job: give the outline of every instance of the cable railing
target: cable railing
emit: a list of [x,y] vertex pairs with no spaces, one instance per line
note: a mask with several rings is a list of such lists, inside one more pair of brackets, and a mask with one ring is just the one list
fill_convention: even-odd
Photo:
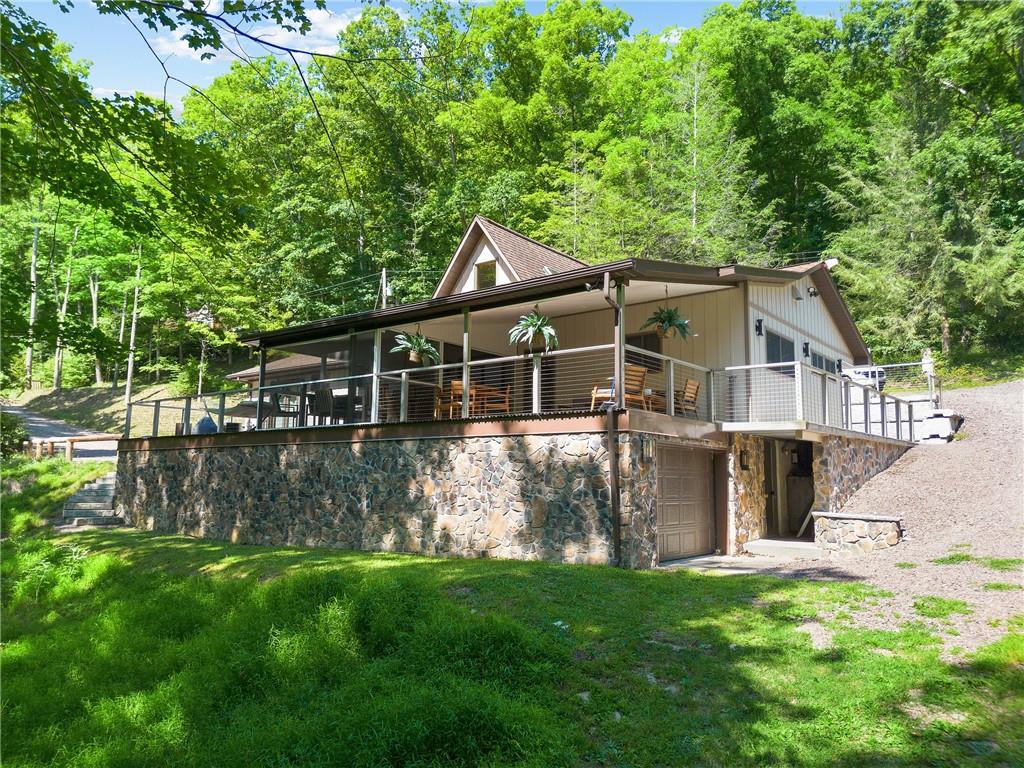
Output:
[[714,421],[721,422],[733,429],[765,427],[790,422],[802,422],[878,436],[913,441],[926,411],[918,402],[916,415],[914,401],[881,392],[873,387],[800,363],[789,362],[746,366],[736,366],[711,372]]
[[795,362],[739,366],[714,370],[630,345],[623,346],[621,393],[617,382],[615,344],[592,346],[352,375],[187,396],[132,402],[126,418],[125,437],[148,437],[350,425],[389,424],[468,419],[500,419],[545,414],[594,412],[620,402],[624,407],[706,422],[719,422],[730,430],[766,428],[784,423],[799,422],[912,441],[927,413],[927,404],[892,395],[855,380]]

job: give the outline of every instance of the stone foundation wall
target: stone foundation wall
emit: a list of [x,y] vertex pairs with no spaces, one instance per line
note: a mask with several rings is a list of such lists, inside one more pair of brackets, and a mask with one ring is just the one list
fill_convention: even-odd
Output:
[[830,556],[837,556],[869,554],[874,551],[888,548],[899,543],[902,537],[901,523],[894,519],[867,519],[845,518],[840,515],[834,516],[815,515],[815,542]]
[[822,441],[813,445],[813,468],[815,495],[813,509],[831,513],[839,512],[855,491],[861,487],[872,477],[892,465],[909,447],[900,443],[843,436],[825,436]]
[[[729,496],[728,500],[729,526],[727,552],[742,553],[745,543],[767,536],[766,503],[764,464],[765,440],[755,436],[736,433],[732,435],[728,457]],[[748,470],[741,469],[741,451],[747,452]]]
[[[256,544],[324,546],[375,551],[398,551],[466,557],[499,557],[574,563],[609,563],[614,556],[606,435],[599,433],[494,437],[446,437],[382,441],[211,447],[119,452],[116,491],[117,508],[132,525],[152,530]],[[624,517],[622,548],[625,566],[650,568],[655,559],[653,466],[643,462],[637,436],[619,434],[620,470]]]

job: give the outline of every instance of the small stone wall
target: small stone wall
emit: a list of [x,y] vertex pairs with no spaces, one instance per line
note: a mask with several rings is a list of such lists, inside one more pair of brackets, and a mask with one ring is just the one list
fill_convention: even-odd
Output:
[[840,514],[830,514],[814,513],[815,540],[819,547],[829,556],[860,555],[898,545],[902,537],[901,523],[898,519],[881,517],[865,518],[844,517]]
[[892,441],[841,436],[825,436],[822,441],[814,444],[813,467],[815,498],[813,509],[831,513],[839,512],[852,495],[872,477],[890,466],[909,449],[908,445]]
[[[597,433],[493,437],[444,437],[378,441],[120,450],[115,494],[118,510],[132,525],[152,530],[256,544],[324,546],[375,551],[398,551],[466,557],[496,557],[576,563],[609,563],[614,557],[606,434]],[[623,561],[629,567],[651,567],[655,562],[653,466],[644,465],[635,435],[619,434]]]
[[[742,552],[745,544],[767,535],[766,518],[767,500],[765,490],[764,465],[765,440],[755,436],[737,433],[732,435],[728,457],[729,495],[729,551],[733,553]],[[741,469],[741,451],[747,452],[748,470]]]

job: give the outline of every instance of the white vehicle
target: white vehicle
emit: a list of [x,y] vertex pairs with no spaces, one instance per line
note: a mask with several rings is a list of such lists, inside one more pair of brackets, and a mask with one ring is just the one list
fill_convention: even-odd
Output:
[[881,366],[859,366],[851,368],[844,368],[843,376],[855,382],[871,386],[881,392],[884,388],[886,381],[886,372]]

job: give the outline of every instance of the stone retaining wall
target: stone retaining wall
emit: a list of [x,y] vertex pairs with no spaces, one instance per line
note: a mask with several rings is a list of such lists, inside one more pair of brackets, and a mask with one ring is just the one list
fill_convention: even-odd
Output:
[[[737,433],[732,435],[728,459],[729,487],[729,513],[730,523],[728,535],[729,539],[727,551],[735,553],[743,552],[745,544],[767,535],[765,478],[764,474],[766,441],[759,437]],[[741,467],[741,452],[746,452],[748,462],[746,470]]]
[[814,444],[813,455],[813,468],[815,495],[813,509],[833,513],[839,512],[848,499],[872,477],[890,466],[909,449],[908,445],[896,442],[834,435],[824,437],[822,441]]
[[901,523],[895,519],[870,519],[846,518],[839,515],[824,515],[814,514],[815,542],[830,556],[856,555],[867,554],[877,550],[886,549],[899,543],[902,537]]
[[[354,442],[128,450],[119,452],[116,492],[117,509],[133,525],[152,530],[256,544],[324,546],[375,551],[398,551],[468,557],[497,557],[577,563],[608,563],[614,558],[606,434],[598,433],[496,437],[450,437]],[[621,432],[619,448],[623,506],[622,547],[625,566],[650,568],[655,562],[653,467],[645,465],[635,437]]]

